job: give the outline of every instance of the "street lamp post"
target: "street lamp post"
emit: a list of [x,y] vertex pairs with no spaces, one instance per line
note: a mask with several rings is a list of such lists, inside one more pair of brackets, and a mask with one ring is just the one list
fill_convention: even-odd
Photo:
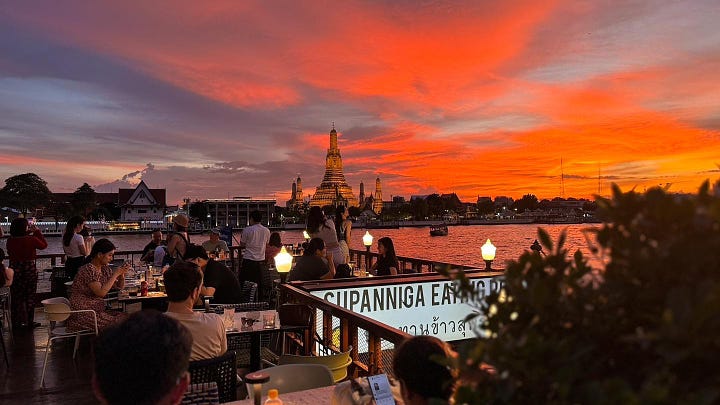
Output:
[[491,243],[490,239],[487,239],[486,243],[481,247],[482,257],[486,264],[485,271],[492,271],[491,266],[492,261],[494,260],[496,251],[496,247]]
[[212,228],[211,219],[211,215],[209,212],[207,215],[208,224],[208,228]]

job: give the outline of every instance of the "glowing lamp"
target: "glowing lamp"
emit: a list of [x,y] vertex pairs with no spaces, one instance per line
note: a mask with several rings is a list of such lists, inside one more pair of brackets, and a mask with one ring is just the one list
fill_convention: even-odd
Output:
[[485,271],[491,271],[491,262],[495,259],[496,247],[491,243],[490,239],[487,239],[486,243],[481,247],[482,257],[486,264]]
[[292,255],[287,252],[284,246],[283,246],[278,254],[274,257],[275,267],[279,273],[288,273],[292,266],[292,262],[293,258]]
[[310,236],[307,231],[308,230],[303,230],[303,236],[306,241],[309,241],[310,237]]
[[366,231],[365,235],[362,237],[363,243],[367,250],[369,251],[371,246],[372,246],[373,240],[373,236],[368,232],[370,231]]

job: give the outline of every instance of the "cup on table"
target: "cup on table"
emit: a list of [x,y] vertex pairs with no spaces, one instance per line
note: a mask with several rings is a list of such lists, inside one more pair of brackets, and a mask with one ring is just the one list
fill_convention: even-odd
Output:
[[263,327],[266,329],[275,329],[276,313],[274,312],[265,312],[267,313],[263,313],[262,317]]
[[223,321],[226,329],[232,329],[234,326],[234,322],[235,308],[224,308],[223,315]]

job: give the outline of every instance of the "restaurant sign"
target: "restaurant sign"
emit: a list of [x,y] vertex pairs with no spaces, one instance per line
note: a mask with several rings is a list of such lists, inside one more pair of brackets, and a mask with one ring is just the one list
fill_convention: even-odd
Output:
[[469,299],[462,299],[454,294],[453,281],[446,280],[384,285],[326,290],[317,290],[310,292],[315,296],[342,307],[413,335],[433,335],[445,341],[458,340],[475,337],[478,331],[478,326],[482,320],[479,316],[470,322],[464,321],[468,315],[476,311],[477,303],[481,303],[485,296],[493,292],[499,292],[504,284],[504,276],[474,278],[470,280],[475,288],[476,296]]

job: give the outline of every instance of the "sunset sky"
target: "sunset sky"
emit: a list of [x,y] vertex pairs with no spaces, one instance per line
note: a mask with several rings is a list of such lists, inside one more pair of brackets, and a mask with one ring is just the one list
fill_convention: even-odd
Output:
[[484,196],[536,194],[540,198],[562,197],[564,172],[564,196],[592,198],[599,190],[606,196],[613,181],[626,190],[668,184],[671,191],[695,191],[704,179],[720,179],[720,1],[403,1],[66,1],[0,1],[0,181],[19,173],[33,172],[45,179],[53,192],[72,192],[85,181],[99,191],[115,191],[143,180],[151,187],[168,189],[169,204],[183,199],[225,198],[235,196],[274,197],[283,206],[294,178],[301,175],[305,192],[311,194],[322,179],[332,121],[338,130],[346,177],[357,195],[360,180],[370,189],[378,175],[383,181],[383,196],[456,192],[465,202]]

